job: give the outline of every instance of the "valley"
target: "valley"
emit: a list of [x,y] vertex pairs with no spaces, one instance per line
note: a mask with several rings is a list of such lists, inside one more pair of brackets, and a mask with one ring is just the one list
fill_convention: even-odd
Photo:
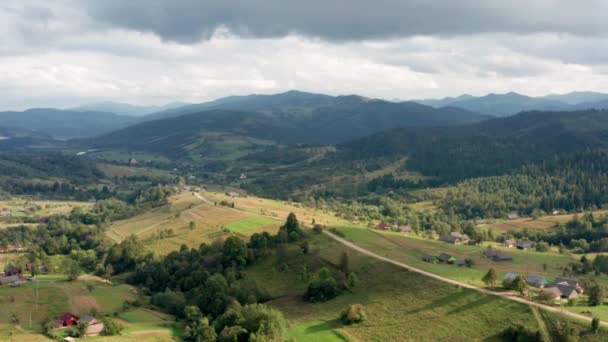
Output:
[[[209,334],[211,340],[246,340],[259,333],[270,340],[345,341],[391,340],[436,341],[504,340],[511,335],[546,341],[570,337],[588,342],[606,339],[608,318],[604,289],[608,287],[608,243],[606,205],[606,131],[608,114],[601,110],[526,112],[497,119],[470,112],[361,98],[292,92],[274,95],[228,98],[219,102],[175,108],[131,119],[137,122],[97,136],[65,141],[15,140],[0,153],[0,210],[0,268],[4,269],[0,300],[14,308],[0,315],[0,336],[16,340],[90,336],[86,339],[104,341],[188,340],[191,333]],[[79,319],[73,326],[53,326],[65,312]],[[77,323],[92,315],[97,323]],[[14,136],[25,137],[31,132],[13,132]],[[89,329],[104,329],[98,333],[85,333]],[[546,281],[538,287],[534,279]]]

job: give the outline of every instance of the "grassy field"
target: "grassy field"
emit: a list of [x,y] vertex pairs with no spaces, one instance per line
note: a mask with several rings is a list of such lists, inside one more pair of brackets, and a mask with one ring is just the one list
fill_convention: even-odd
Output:
[[145,323],[147,324],[152,323],[156,323],[164,321],[158,315],[154,314],[147,310],[141,309],[134,309],[136,310],[127,311],[119,314],[118,316],[125,321],[131,323]]
[[163,170],[151,168],[129,166],[104,163],[97,163],[96,165],[106,176],[111,177],[143,176],[152,177],[156,177],[169,175],[169,172]]
[[[111,337],[96,337],[86,339],[93,341],[132,341],[136,339],[143,341],[172,341],[179,332],[174,326],[173,317],[147,309],[131,309],[125,312],[123,306],[126,301],[136,299],[136,290],[128,285],[111,285],[99,283],[92,283],[94,286],[91,292],[87,287],[87,283],[82,281],[71,282],[55,280],[40,280],[36,283],[29,282],[18,288],[0,287],[0,340],[10,340],[10,335],[16,341],[48,341],[43,335],[37,335],[41,330],[42,325],[50,319],[61,316],[64,312],[68,311],[80,316],[88,314],[111,315],[118,312],[118,321],[125,326],[123,336]],[[17,318],[19,323],[16,327],[10,319],[14,314]]]
[[333,342],[343,342],[349,340],[335,329],[340,326],[335,322],[312,321],[305,323],[293,327],[288,331],[289,337],[298,341]]
[[[534,251],[526,251],[504,248],[505,251],[513,256],[513,262],[494,262],[484,257],[485,246],[454,245],[410,235],[386,232],[381,233],[374,230],[357,228],[342,227],[338,229],[345,234],[346,238],[365,248],[387,257],[404,262],[418,268],[473,285],[483,286],[481,279],[490,267],[494,267],[501,275],[507,272],[516,272],[522,274],[541,274],[547,277],[552,278],[561,275],[561,268],[574,260],[567,255],[552,253],[541,253]],[[471,258],[474,262],[474,266],[469,268],[452,265],[427,263],[422,260],[423,255],[427,254],[438,255],[444,252],[460,258]],[[546,264],[546,271],[542,265]]]
[[[22,225],[22,221],[26,218],[36,220],[42,219],[55,214],[68,214],[74,207],[90,207],[94,204],[88,202],[68,201],[47,201],[31,200],[23,198],[15,198],[13,199],[0,201],[0,208],[4,208],[9,210],[12,212],[11,216],[0,217],[0,229],[12,226]],[[25,225],[36,226],[36,223],[28,223]]]
[[267,227],[273,230],[271,231],[276,231],[281,222],[276,219],[274,219],[263,217],[257,217],[253,216],[236,221],[226,224],[226,228],[228,228],[231,232],[240,233],[246,233],[252,230],[259,230]]
[[[289,271],[279,272],[270,267],[276,260],[268,260],[248,270],[248,274],[266,287],[275,298],[270,304],[281,310],[292,325],[290,335],[301,341],[340,341],[340,336],[356,341],[383,341],[398,340],[435,341],[448,340],[455,341],[496,340],[498,334],[509,325],[520,324],[537,329],[537,324],[529,308],[524,305],[438,282],[403,270],[382,262],[349,251],[351,268],[358,276],[360,282],[355,289],[327,302],[314,304],[303,302],[302,297],[307,282],[302,279],[300,268],[303,262],[312,270],[323,265],[332,265],[337,263],[345,248],[321,236],[315,236],[311,244],[312,253],[304,257],[294,245],[285,261],[289,264]],[[360,303],[366,306],[368,320],[360,325],[344,326],[336,320],[342,310],[353,303]]]
[[111,313],[121,309],[124,301],[135,297],[130,286],[124,285],[115,286],[96,283],[91,294],[87,288],[85,282],[69,282],[61,280],[40,280],[36,282],[29,282],[18,288],[0,287],[0,305],[7,310],[0,310],[0,324],[9,323],[11,315],[16,315],[21,323],[29,328],[31,313],[32,329],[39,329],[47,319],[60,316],[63,312],[68,311],[81,315],[97,312],[102,313]]
[[[564,214],[560,215],[550,215],[542,216],[536,219],[530,218],[522,218],[511,220],[499,219],[492,223],[480,225],[481,228],[491,228],[497,231],[507,232],[512,231],[518,231],[526,229],[531,230],[545,230],[553,228],[557,223],[565,223],[573,219],[578,214]],[[608,214],[607,210],[603,210],[599,211],[593,211],[594,215],[599,215]]]

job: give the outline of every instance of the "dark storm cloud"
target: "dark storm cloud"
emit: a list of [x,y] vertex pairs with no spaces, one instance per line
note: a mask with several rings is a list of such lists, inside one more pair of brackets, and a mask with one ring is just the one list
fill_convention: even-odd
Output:
[[243,37],[280,37],[292,33],[334,40],[378,39],[419,35],[447,36],[499,32],[523,34],[545,32],[557,32],[578,35],[603,35],[608,33],[608,22],[603,17],[608,9],[608,2],[595,0],[583,2],[547,0],[530,1],[512,0],[506,1],[474,0],[375,0],[371,1],[351,0],[304,0],[300,1],[278,0],[219,0],[215,1],[175,0],[171,1],[123,0],[90,1],[86,2],[89,15],[95,20],[108,24],[141,31],[152,32],[165,39],[186,43],[207,39],[220,27],[225,27],[233,33]]

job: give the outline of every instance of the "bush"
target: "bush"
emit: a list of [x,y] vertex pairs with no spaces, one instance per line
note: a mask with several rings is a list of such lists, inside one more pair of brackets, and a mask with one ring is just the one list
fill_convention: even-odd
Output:
[[543,340],[541,335],[539,331],[530,330],[523,326],[520,325],[515,327],[509,327],[501,333],[503,340],[508,341],[517,341],[542,342]]
[[313,232],[317,234],[318,234],[322,233],[323,229],[321,225],[319,224],[315,224],[313,227]]
[[104,325],[104,329],[103,334],[104,335],[110,336],[119,335],[123,329],[123,326],[114,320],[110,318],[103,318],[102,321]]
[[342,312],[340,318],[343,323],[347,325],[361,323],[367,319],[364,306],[360,304],[352,304],[347,309]]
[[342,289],[338,285],[336,279],[331,276],[330,272],[326,268],[322,268],[319,272],[315,280],[310,283],[304,296],[304,300],[311,302],[320,302],[327,301],[337,296],[341,293]]
[[546,242],[542,242],[542,241],[537,243],[535,249],[539,252],[547,252],[549,250],[549,246]]

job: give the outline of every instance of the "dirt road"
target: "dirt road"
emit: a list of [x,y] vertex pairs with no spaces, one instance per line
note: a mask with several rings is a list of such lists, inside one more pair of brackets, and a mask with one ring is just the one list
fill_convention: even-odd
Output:
[[[584,315],[575,313],[558,308],[536,302],[532,302],[526,299],[517,296],[512,293],[497,292],[482,288],[477,287],[451,279],[447,278],[422,270],[392,259],[384,257],[361,247],[324,229],[323,233],[340,243],[356,251],[379,260],[389,263],[401,268],[447,283],[491,295],[533,306],[543,310],[554,312],[578,319],[583,320],[587,322],[591,322],[592,318]],[[601,321],[601,325],[608,328],[608,322],[604,321]]]

